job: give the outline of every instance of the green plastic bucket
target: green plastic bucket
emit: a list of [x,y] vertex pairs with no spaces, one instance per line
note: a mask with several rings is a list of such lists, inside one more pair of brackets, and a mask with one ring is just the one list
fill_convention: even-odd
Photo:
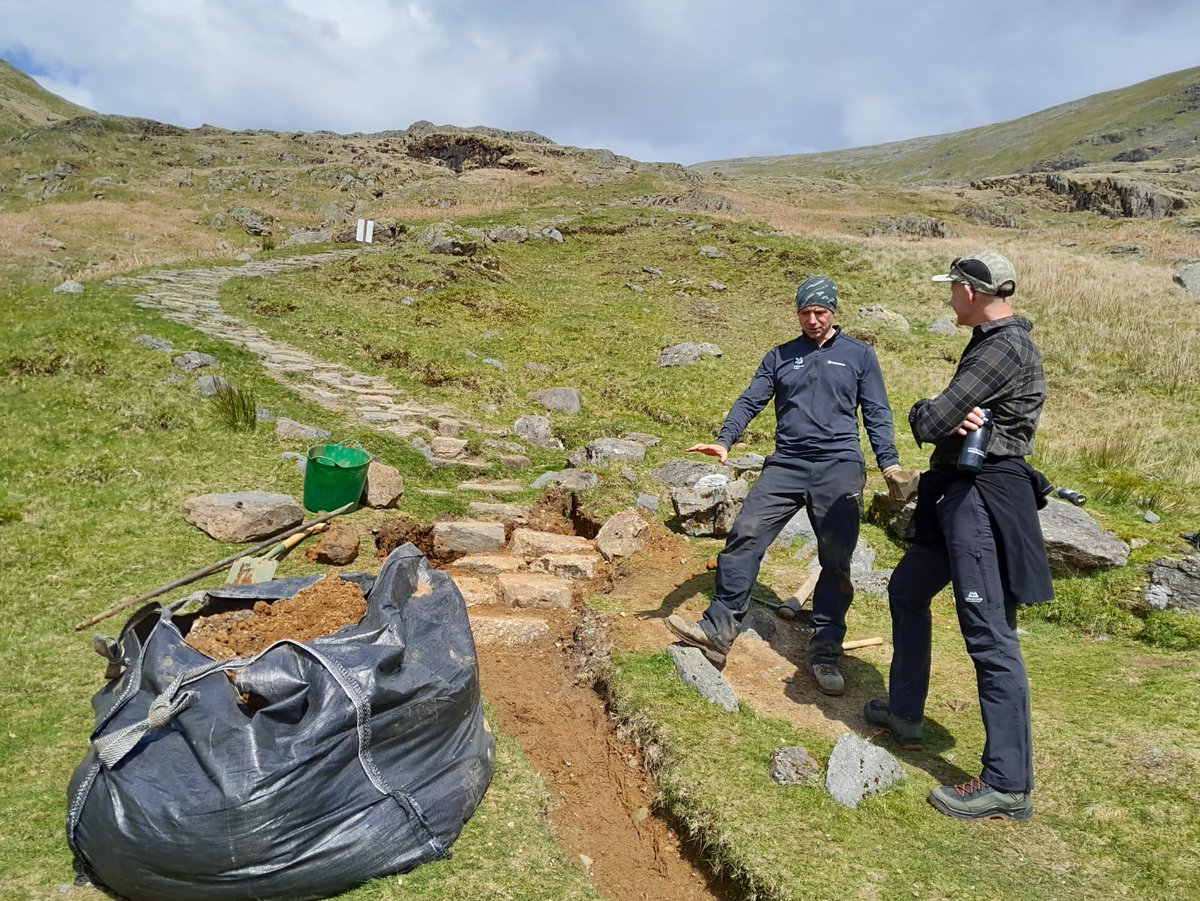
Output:
[[357,503],[363,491],[372,456],[358,445],[339,443],[312,446],[308,451],[304,476],[303,505],[309,512],[327,512],[335,510],[349,503]]

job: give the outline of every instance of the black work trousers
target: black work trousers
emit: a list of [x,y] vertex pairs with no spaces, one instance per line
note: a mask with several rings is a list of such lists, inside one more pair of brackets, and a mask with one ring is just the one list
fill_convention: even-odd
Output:
[[948,584],[952,583],[959,626],[975,668],[979,702],[986,735],[980,779],[996,789],[1008,792],[1025,792],[1033,789],[1032,751],[1029,688],[1016,630],[1016,604],[1008,600],[997,556],[991,520],[972,478],[951,481],[937,507],[937,521],[942,541],[930,544],[912,543],[890,579],[889,591],[894,651],[890,671],[889,712],[916,722],[923,717],[930,679],[932,634],[931,599]]
[[702,619],[700,627],[726,649],[736,638],[742,617],[747,611],[764,554],[788,522],[803,505],[816,535],[821,574],[814,591],[812,621],[814,631],[809,652],[811,662],[837,662],[846,630],[845,616],[854,594],[850,573],[851,557],[858,541],[865,473],[864,463],[854,460],[815,462],[771,456],[753,485],[717,559],[716,585],[713,599]]

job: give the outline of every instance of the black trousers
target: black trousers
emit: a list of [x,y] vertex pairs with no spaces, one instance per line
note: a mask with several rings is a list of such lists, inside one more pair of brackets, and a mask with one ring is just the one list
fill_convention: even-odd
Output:
[[1016,604],[1008,600],[999,564],[990,516],[971,478],[953,480],[937,507],[937,520],[942,542],[931,544],[911,544],[889,582],[894,651],[890,673],[889,711],[910,720],[922,719],[929,687],[932,636],[930,608],[932,597],[952,583],[959,625],[976,672],[977,689],[986,739],[983,751],[981,779],[1000,791],[1025,792],[1033,789],[1032,747],[1028,682],[1016,632]]
[[750,592],[757,578],[763,556],[789,520],[804,505],[816,536],[821,574],[814,591],[812,622],[815,631],[808,650],[812,662],[837,662],[846,630],[845,616],[855,592],[850,575],[851,558],[858,541],[866,467],[859,461],[815,462],[771,456],[748,495],[717,560],[716,586],[713,599],[702,619],[701,627],[723,647],[731,646],[750,601]]

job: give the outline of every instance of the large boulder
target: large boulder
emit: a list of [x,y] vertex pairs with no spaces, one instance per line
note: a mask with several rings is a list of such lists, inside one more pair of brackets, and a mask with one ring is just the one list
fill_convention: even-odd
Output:
[[363,502],[369,507],[379,509],[394,507],[404,492],[403,477],[395,468],[372,459],[368,467],[362,498]]
[[555,387],[544,389],[536,390],[529,393],[529,398],[539,403],[548,410],[554,412],[559,412],[572,416],[577,415],[581,408],[581,398],[578,390],[570,387]]
[[721,537],[728,534],[749,491],[750,485],[743,480],[718,482],[715,477],[712,482],[691,487],[676,487],[671,490],[671,500],[680,529],[687,535]]
[[261,540],[297,525],[303,521],[304,511],[300,504],[291,496],[258,491],[215,493],[190,498],[183,503],[183,512],[185,520],[219,541],[233,543]]
[[1173,281],[1184,289],[1187,297],[1200,299],[1200,262],[1190,262],[1177,269],[1173,276]]
[[732,480],[737,476],[732,466],[686,459],[675,459],[662,464],[652,471],[652,477],[668,485],[675,487],[691,486],[706,475],[721,474]]
[[618,438],[599,438],[593,440],[570,455],[568,459],[573,466],[578,467],[589,465],[607,466],[614,462],[639,462],[645,458],[645,446],[639,442]]
[[513,428],[516,435],[534,446],[552,449],[562,449],[563,445],[553,434],[551,422],[547,417],[539,415],[529,415],[518,418],[514,423]]
[[1148,570],[1150,581],[1145,592],[1145,604],[1152,609],[1177,609],[1193,613],[1200,613],[1200,556],[1194,555],[1181,559],[1161,558],[1150,564]]
[[649,534],[649,525],[634,509],[630,508],[620,512],[611,517],[601,528],[595,539],[595,544],[606,560],[610,561],[617,557],[629,557],[641,550]]
[[1052,572],[1057,576],[1078,572],[1088,572],[1126,565],[1130,547],[1111,533],[1105,530],[1084,510],[1064,502],[1053,499],[1038,513]]

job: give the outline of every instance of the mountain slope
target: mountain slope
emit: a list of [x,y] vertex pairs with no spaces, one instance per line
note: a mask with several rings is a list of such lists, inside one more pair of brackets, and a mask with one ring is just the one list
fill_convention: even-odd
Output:
[[0,59],[0,137],[5,137],[31,127],[47,125],[62,120],[91,113],[87,108],[72,103],[44,89],[32,78]]
[[695,164],[691,169],[705,174],[744,175],[818,175],[838,169],[887,180],[961,181],[1023,172],[1070,169],[1092,164],[1200,156],[1200,66],[1165,75],[1129,87],[1094,95],[1006,122],[948,134],[839,151],[790,156],[746,158]]

